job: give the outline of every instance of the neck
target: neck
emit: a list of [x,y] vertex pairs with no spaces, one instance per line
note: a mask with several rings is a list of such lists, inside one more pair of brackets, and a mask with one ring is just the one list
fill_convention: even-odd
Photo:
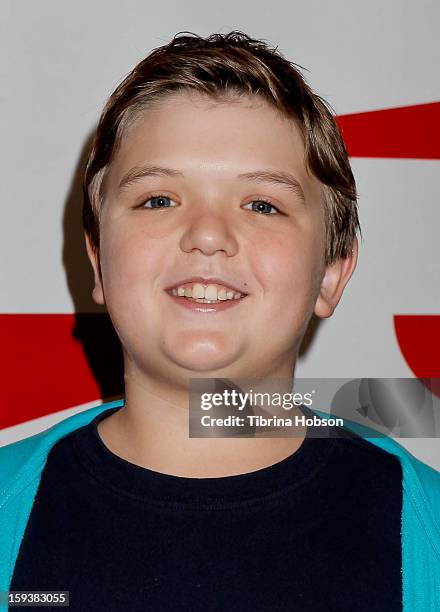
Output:
[[[189,438],[189,389],[182,387],[171,387],[169,383],[146,379],[145,377],[126,375],[125,406],[98,424],[98,432],[105,445],[115,454],[132,463],[162,473],[183,477],[205,478],[230,476],[259,470],[281,461],[296,451],[302,445],[307,429],[298,430],[295,437],[262,437],[257,434],[252,437],[225,437]],[[272,373],[270,379],[278,379],[277,392],[280,384],[284,391],[291,392],[294,377],[281,377],[279,373]],[[253,380],[252,391],[259,390],[258,381]],[[291,410],[289,416],[300,412]],[[240,384],[240,390],[249,391]]]

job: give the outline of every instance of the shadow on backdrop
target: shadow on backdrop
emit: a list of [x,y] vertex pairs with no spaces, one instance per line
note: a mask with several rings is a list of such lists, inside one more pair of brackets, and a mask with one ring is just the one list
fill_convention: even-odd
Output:
[[63,222],[63,264],[65,269],[68,288],[71,295],[75,311],[75,322],[72,334],[74,339],[81,343],[86,359],[100,390],[101,398],[105,401],[120,398],[124,394],[123,360],[120,342],[105,307],[96,304],[92,299],[93,281],[93,272],[87,255],[81,215],[83,197],[82,192],[82,184],[83,172],[93,134],[92,131],[82,148],[71,183],[64,207]]

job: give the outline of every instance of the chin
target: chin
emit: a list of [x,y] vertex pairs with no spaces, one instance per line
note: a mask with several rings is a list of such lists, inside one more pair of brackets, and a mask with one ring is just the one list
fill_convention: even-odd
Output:
[[187,370],[194,372],[194,377],[197,377],[197,373],[207,373],[211,372],[213,377],[215,376],[215,372],[228,369],[235,360],[228,358],[224,355],[216,355],[218,356],[211,355],[208,357],[198,356],[186,357],[174,355],[172,358],[175,364]]
[[180,367],[196,372],[207,372],[226,369],[230,368],[243,355],[243,347],[241,342],[237,342],[237,337],[233,338],[222,332],[215,332],[207,333],[204,331],[194,331],[190,333],[182,333],[166,339],[162,346],[162,350],[165,358],[173,362]]
[[187,370],[194,372],[194,377],[197,377],[196,372],[205,373],[212,372],[214,378],[214,372],[221,370],[228,370],[237,360],[240,356],[241,352],[237,350],[231,350],[231,346],[228,350],[222,350],[212,347],[200,347],[189,350],[182,350],[183,347],[173,347],[174,350],[165,351],[165,355],[167,359],[173,362],[178,366]]

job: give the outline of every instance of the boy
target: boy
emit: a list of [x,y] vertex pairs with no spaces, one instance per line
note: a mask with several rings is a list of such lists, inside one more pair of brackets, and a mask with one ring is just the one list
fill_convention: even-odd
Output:
[[267,45],[238,32],[205,38],[183,35],[151,53],[128,76],[108,100],[100,120],[85,171],[83,216],[87,250],[95,275],[94,300],[106,307],[123,346],[126,399],[84,411],[43,433],[0,450],[4,471],[0,512],[2,569],[0,589],[15,591],[68,591],[73,610],[387,610],[435,610],[440,604],[438,501],[440,475],[414,458],[395,442],[332,428],[328,437],[314,439],[313,426],[295,437],[188,438],[188,401],[191,378],[281,379],[293,384],[296,358],[311,316],[331,317],[356,266],[358,221],[354,178],[335,121],[323,101],[309,89],[296,67]]

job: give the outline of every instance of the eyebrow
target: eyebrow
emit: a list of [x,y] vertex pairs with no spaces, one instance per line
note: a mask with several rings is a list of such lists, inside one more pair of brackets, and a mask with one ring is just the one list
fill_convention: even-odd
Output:
[[[293,175],[283,171],[276,171],[269,169],[264,169],[251,172],[247,172],[237,175],[238,179],[246,181],[252,181],[260,183],[276,184],[287,188],[305,203],[305,195],[300,183]],[[185,177],[182,171],[153,165],[147,165],[139,167],[137,166],[130,169],[122,178],[118,186],[118,191],[139,180],[144,177],[151,176]]]

